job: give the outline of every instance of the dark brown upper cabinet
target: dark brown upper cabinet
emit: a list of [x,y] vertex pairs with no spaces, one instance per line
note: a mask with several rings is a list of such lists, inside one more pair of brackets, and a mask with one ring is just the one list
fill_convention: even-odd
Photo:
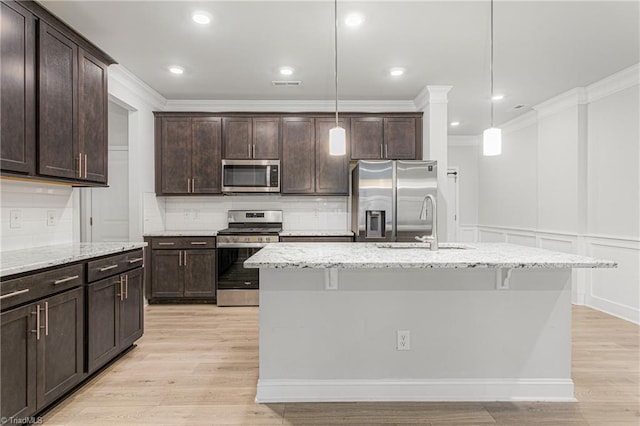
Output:
[[[311,195],[315,194],[348,195],[348,166],[349,156],[330,156],[329,151],[329,130],[335,126],[335,119],[326,117],[317,118],[305,117],[283,117],[282,122],[283,127],[282,154],[282,176],[281,193],[286,194],[298,194]],[[340,119],[340,126],[347,128],[347,119]],[[350,137],[347,133],[347,142]]]
[[0,6],[0,50],[2,57],[0,61],[0,83],[1,87],[0,114],[0,169],[4,172],[13,172],[32,176],[35,172],[35,111],[36,99],[35,76],[35,16],[17,2],[2,2]]
[[205,116],[165,116],[156,112],[156,195],[221,194],[220,182],[221,176],[221,118]]
[[30,1],[18,2],[2,1],[2,142],[1,169],[3,175],[20,175],[85,186],[104,186],[107,182],[107,118],[108,114],[107,67],[115,61],[63,23],[37,3]]
[[228,159],[279,159],[280,134],[280,117],[224,117],[223,122],[223,158]]
[[399,159],[422,159],[422,118],[420,113],[415,116],[388,116],[366,117],[351,117],[351,159],[356,160]]

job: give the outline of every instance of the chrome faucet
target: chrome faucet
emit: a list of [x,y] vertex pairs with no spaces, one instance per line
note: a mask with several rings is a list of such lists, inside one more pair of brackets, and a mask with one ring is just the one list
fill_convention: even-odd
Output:
[[420,214],[420,220],[427,221],[427,201],[431,201],[432,209],[432,213],[433,219],[432,224],[431,235],[424,235],[421,237],[416,236],[415,240],[430,244],[430,250],[434,251],[438,250],[437,227],[437,205],[435,197],[431,194],[427,194],[424,198]]

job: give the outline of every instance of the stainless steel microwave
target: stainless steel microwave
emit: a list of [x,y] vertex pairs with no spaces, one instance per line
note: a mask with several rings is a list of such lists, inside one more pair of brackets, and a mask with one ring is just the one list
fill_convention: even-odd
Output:
[[280,192],[280,160],[222,160],[222,192],[229,193],[267,193]]

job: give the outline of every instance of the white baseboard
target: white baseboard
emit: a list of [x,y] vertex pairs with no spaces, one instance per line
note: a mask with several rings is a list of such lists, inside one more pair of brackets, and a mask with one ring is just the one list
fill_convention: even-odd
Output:
[[394,380],[390,379],[368,380],[294,380],[259,379],[257,386],[256,403],[294,402],[333,402],[356,401],[385,401],[389,402],[412,401],[528,401],[575,402],[573,381],[569,379],[464,379]]
[[585,305],[614,316],[636,324],[640,324],[640,311],[635,308],[620,304],[601,298],[588,295],[587,296]]

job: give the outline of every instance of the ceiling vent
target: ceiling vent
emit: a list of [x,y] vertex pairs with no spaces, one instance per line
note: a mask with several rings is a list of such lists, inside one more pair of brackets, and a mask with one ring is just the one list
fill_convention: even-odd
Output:
[[302,82],[300,81],[272,81],[272,85],[275,86],[301,86]]

